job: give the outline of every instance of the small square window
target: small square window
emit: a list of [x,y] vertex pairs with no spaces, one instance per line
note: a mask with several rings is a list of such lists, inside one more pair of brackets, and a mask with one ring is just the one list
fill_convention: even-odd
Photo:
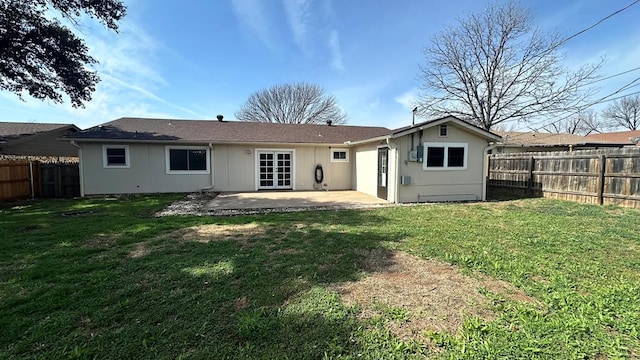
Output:
[[443,124],[439,126],[439,137],[447,137],[448,135],[448,128],[446,124]]
[[103,145],[103,168],[130,168],[129,159],[129,149],[128,145]]
[[344,149],[339,149],[335,150],[331,150],[331,162],[348,162],[349,160],[348,150]]

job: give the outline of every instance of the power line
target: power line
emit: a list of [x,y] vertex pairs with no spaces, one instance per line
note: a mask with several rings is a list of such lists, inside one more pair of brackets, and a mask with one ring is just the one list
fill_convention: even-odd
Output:
[[[633,95],[640,94],[640,91],[638,91],[613,98],[609,98],[631,88],[635,87],[640,86],[640,84],[634,84],[640,81],[640,76],[632,81],[613,92],[587,105],[583,108],[558,119],[540,126],[540,122],[539,122],[533,126],[539,126],[536,128],[530,126],[529,129],[534,132],[541,130],[551,125],[567,119],[577,114],[586,109],[596,105],[620,99],[629,96]],[[525,133],[520,135],[516,135],[511,138],[512,140],[520,136],[525,136]]]
[[[626,10],[640,2],[640,0],[636,0],[631,3],[602,18],[595,23],[562,40],[555,46],[547,50],[547,53],[557,49],[569,41],[582,34],[596,27],[612,17]],[[628,70],[602,78],[580,85],[579,87],[583,87],[622,75],[635,71],[640,70],[640,66],[632,69]],[[627,89],[627,87],[640,79],[639,78],[613,93],[606,96],[597,101],[586,106],[585,109],[598,104],[603,100],[609,97]],[[565,119],[578,113],[579,111],[568,116],[547,124],[546,126]]]
[[581,87],[590,85],[596,83],[606,80],[622,75],[635,71],[640,70],[640,67],[637,67],[632,69],[617,73],[612,75],[597,79],[591,82],[587,83],[581,85]]
[[640,2],[640,0],[636,0],[624,7],[610,14],[588,27],[562,40],[558,46],[560,46],[571,40],[576,37],[594,28],[610,18],[626,10],[632,6]]

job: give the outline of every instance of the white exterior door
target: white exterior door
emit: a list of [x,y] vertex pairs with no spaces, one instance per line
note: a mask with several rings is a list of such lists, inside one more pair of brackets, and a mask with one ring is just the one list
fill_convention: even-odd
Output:
[[290,151],[257,151],[258,161],[258,167],[257,171],[258,175],[258,189],[293,189],[293,153]]

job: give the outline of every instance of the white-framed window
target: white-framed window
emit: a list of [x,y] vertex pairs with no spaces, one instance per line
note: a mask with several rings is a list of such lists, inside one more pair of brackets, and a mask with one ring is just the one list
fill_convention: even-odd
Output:
[[466,170],[467,166],[468,152],[468,143],[448,143],[426,142],[424,144],[424,151],[423,170]]
[[130,168],[130,154],[128,145],[102,145],[103,163],[103,168]]
[[331,149],[331,162],[349,162],[349,150],[347,149]]
[[448,129],[447,124],[440,124],[438,128],[438,137],[447,137],[448,135]]
[[210,152],[208,147],[204,146],[165,146],[166,168],[166,174],[210,174]]

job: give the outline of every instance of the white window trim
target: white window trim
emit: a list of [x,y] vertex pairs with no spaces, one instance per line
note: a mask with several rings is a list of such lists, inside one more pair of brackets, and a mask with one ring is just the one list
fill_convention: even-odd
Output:
[[[446,124],[440,124],[437,129],[437,131],[438,137],[443,138],[449,137],[448,136],[449,126]],[[444,126],[446,130],[446,134],[445,135],[441,135],[441,128]]]
[[[102,145],[103,163],[103,168],[130,168],[130,151],[128,145]],[[107,149],[125,149],[125,165],[112,165],[108,164]]]
[[[331,162],[339,162],[348,163],[349,161],[349,149],[347,148],[338,148],[334,149],[331,149]],[[344,152],[347,154],[346,155],[345,159],[335,159],[333,154],[337,152]]]
[[[166,174],[174,175],[195,175],[210,174],[211,170],[210,149],[206,146],[165,146],[165,156],[166,170]],[[185,150],[206,150],[206,170],[170,170],[170,149]]]
[[[468,143],[453,143],[431,142],[424,142],[423,166],[423,170],[428,171],[449,170],[453,171],[460,170],[467,170],[468,162]],[[444,147],[444,167],[427,167],[428,149],[430,147]],[[463,167],[448,167],[448,147],[460,147],[464,148],[464,152]]]

